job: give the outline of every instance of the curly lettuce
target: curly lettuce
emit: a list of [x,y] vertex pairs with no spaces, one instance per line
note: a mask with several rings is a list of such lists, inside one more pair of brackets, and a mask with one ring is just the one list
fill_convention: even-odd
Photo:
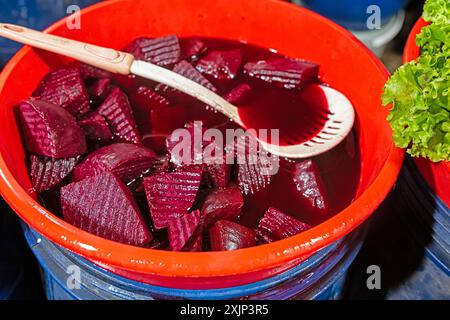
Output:
[[398,147],[406,148],[408,153],[415,157],[425,157],[435,162],[442,161],[450,161],[450,102],[449,98],[450,90],[450,0],[427,0],[424,9],[423,17],[432,24],[422,29],[415,42],[421,47],[421,55],[417,60],[406,64],[399,68],[386,83],[382,97],[384,106],[392,104],[388,120],[393,130],[393,140]]

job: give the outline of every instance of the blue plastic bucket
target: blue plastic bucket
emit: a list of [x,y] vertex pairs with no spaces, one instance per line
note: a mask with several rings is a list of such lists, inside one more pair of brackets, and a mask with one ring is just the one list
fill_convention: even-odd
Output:
[[333,20],[346,28],[353,30],[362,30],[367,29],[367,20],[375,12],[367,9],[371,6],[378,6],[381,20],[381,24],[384,24],[406,6],[408,0],[326,0],[298,0],[292,2],[300,3],[312,10]]
[[402,213],[397,215],[400,224],[409,236],[411,248],[407,250],[415,250],[422,253],[422,258],[415,271],[396,288],[390,291],[387,297],[391,299],[450,299],[450,210],[430,188],[417,169],[412,159],[408,158],[400,176],[398,187],[399,209]]
[[[205,299],[209,300],[230,299],[299,299],[334,300],[342,297],[347,270],[360,250],[365,232],[365,228],[361,228],[344,238],[321,250],[305,261],[289,270],[271,278],[255,283],[236,287],[210,290],[194,290],[176,289],[150,285],[141,283],[115,275],[93,264],[80,256],[66,250],[43,237],[23,223],[23,227],[26,239],[42,269],[44,287],[48,300],[113,300],[117,299],[130,300],[165,299]],[[73,274],[74,268],[79,268],[80,282],[79,288],[72,285],[74,277],[68,282],[69,276]]]
[[[94,3],[99,2],[98,0],[18,0],[14,1],[8,0],[0,0],[0,21],[4,22],[13,23],[41,30],[68,14],[67,10],[70,5],[77,5],[81,8],[85,7]],[[21,46],[21,45],[15,42],[0,38],[0,66],[10,59]]]

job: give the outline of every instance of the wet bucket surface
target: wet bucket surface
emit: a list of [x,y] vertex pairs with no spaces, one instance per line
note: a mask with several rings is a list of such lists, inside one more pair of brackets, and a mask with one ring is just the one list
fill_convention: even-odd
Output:
[[[13,58],[0,77],[0,116],[5,120],[0,129],[3,137],[0,146],[0,189],[4,197],[25,222],[49,240],[117,274],[155,286],[177,289],[221,289],[257,283],[291,270],[319,250],[340,240],[365,221],[384,199],[397,177],[403,158],[403,152],[393,147],[390,129],[386,121],[387,110],[381,106],[380,93],[388,74],[381,62],[348,32],[325,18],[291,4],[269,0],[251,0],[237,3],[223,0],[212,1],[162,0],[144,1],[116,0],[99,4],[83,11],[83,30],[68,30],[63,20],[48,29],[52,33],[101,45],[121,48],[132,38],[143,35],[158,36],[173,33],[183,36],[195,35],[243,40],[268,48],[277,48],[282,54],[320,62],[322,79],[348,96],[356,108],[358,138],[362,159],[362,167],[357,199],[347,208],[322,224],[294,237],[267,245],[230,252],[176,253],[133,247],[105,240],[82,231],[66,223],[43,208],[27,192],[30,188],[22,146],[12,110],[19,101],[27,98],[45,73],[64,64],[66,60],[50,54],[26,48]],[[294,29],[295,33],[285,32]]]

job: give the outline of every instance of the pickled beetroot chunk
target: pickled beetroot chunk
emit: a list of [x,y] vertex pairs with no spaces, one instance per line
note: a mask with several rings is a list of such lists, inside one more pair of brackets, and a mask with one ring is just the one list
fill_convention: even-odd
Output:
[[76,117],[80,117],[89,112],[90,109],[88,95],[78,68],[72,68],[68,69],[60,69],[50,73],[44,77],[34,95],[41,100],[47,101],[57,105],[65,109]]
[[182,55],[192,61],[194,61],[198,60],[203,53],[207,50],[207,47],[205,43],[201,40],[197,38],[192,38],[194,39],[189,39],[187,42],[182,45]]
[[224,98],[229,102],[239,107],[239,104],[242,104],[246,102],[251,94],[252,88],[249,84],[243,83],[242,83],[233,88],[230,92],[225,95]]
[[101,115],[96,112],[93,112],[78,121],[78,125],[83,128],[84,131],[87,138],[94,140],[108,141],[113,139],[113,135],[105,118]]
[[153,175],[144,179],[144,186],[154,226],[157,229],[166,228],[171,220],[179,218],[188,213],[193,204],[200,186],[202,175],[202,170],[192,167],[190,171],[179,171],[171,173],[161,173]]
[[115,174],[125,182],[128,182],[140,176],[151,168],[156,155],[153,151],[144,147],[132,144],[120,143],[116,143],[100,148],[89,155],[74,169],[72,180],[74,181],[78,181],[98,175],[104,172],[111,172]]
[[295,165],[293,173],[293,178],[297,191],[299,191],[312,207],[328,212],[329,208],[324,185],[323,184],[319,172],[317,165],[311,160],[307,160],[296,164]]
[[277,86],[286,88],[287,89],[300,89],[309,84],[318,82],[318,77],[319,65],[311,62],[281,57],[279,58],[273,58],[256,62],[249,62],[244,67],[244,71],[249,75],[273,84]]
[[280,211],[274,208],[269,208],[261,219],[257,228],[256,233],[267,242],[271,242],[283,239],[297,234],[307,230],[311,228],[310,226]]
[[211,251],[230,251],[254,246],[258,243],[255,242],[257,237],[254,231],[246,227],[230,221],[222,220],[215,223],[209,230],[209,234],[211,246]]
[[167,99],[157,93],[148,87],[144,86],[140,86],[133,92],[131,96],[131,100],[135,106],[139,107],[140,109],[144,109],[148,110],[153,109],[159,109],[168,107],[170,103]]
[[31,99],[21,103],[19,107],[19,116],[25,144],[30,152],[40,155],[56,158],[66,158],[78,156],[86,152],[86,143],[83,131],[77,124],[75,118],[68,112],[64,109],[51,103],[35,99]]
[[111,89],[111,80],[107,78],[103,78],[101,79],[95,80],[88,88],[88,93],[90,98],[95,102],[103,102],[107,97]]
[[[216,92],[217,90],[213,85],[188,62],[184,60],[182,60],[174,66],[173,71],[207,88],[212,91]],[[171,100],[179,101],[186,98],[186,94],[182,93],[177,90],[163,84],[158,84],[155,88],[155,90]]]
[[103,78],[113,78],[113,74],[109,72],[93,66],[84,63],[80,63],[78,69],[79,67],[80,74],[83,79],[90,79],[94,78],[98,79]]
[[135,58],[141,60],[155,64],[163,67],[175,64],[180,61],[181,55],[181,50],[178,38],[174,35],[171,35],[153,39],[144,37],[138,38],[129,44],[124,50],[132,54],[133,54]]
[[39,193],[50,189],[58,184],[70,174],[75,167],[80,157],[74,157],[62,159],[56,159],[47,157],[32,155],[30,157],[30,173],[32,185],[34,190]]
[[242,60],[242,52],[238,49],[232,49],[234,50],[222,51],[211,51],[204,57],[199,60],[196,66],[196,69],[203,74],[209,75],[216,79],[223,80],[227,80],[234,79],[238,73],[241,66]]
[[144,220],[133,198],[131,193],[117,176],[109,172],[104,172],[94,177],[86,179],[82,181],[70,184],[61,188],[61,204],[64,217],[66,221],[81,229],[107,239],[131,245],[142,246],[148,243],[152,240],[152,236],[148,229]]
[[192,237],[196,238],[192,240],[197,241],[197,237],[194,234],[199,227],[201,219],[201,215],[199,210],[196,210],[191,213],[186,214],[176,219],[171,220],[168,225],[168,234],[170,246],[171,250],[176,251],[181,251]]
[[128,142],[137,144],[141,144],[141,138],[133,114],[128,97],[119,87],[114,87],[107,98],[97,111],[101,115],[105,117],[111,128],[114,135],[124,142]]
[[204,219],[206,224],[212,224],[220,220],[234,220],[239,217],[242,211],[244,204],[244,200],[242,195],[238,187],[234,185],[232,185],[225,189],[220,189],[212,191],[206,198],[202,208],[202,216]]

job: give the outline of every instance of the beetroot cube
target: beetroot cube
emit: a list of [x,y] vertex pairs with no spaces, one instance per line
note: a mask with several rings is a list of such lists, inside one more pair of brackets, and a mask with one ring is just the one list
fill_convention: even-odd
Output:
[[131,100],[135,106],[139,107],[140,109],[144,109],[148,110],[153,109],[159,109],[168,107],[170,103],[167,99],[157,93],[148,87],[144,86],[140,86],[133,92],[131,96]]
[[104,172],[112,172],[122,179],[126,183],[141,176],[142,174],[150,169],[156,156],[153,151],[144,147],[132,144],[120,143],[116,143],[100,148],[89,155],[75,168],[72,180],[75,181],[79,181],[89,177],[95,176]]
[[72,68],[68,69],[60,69],[50,73],[44,77],[35,93],[35,96],[42,100],[50,102],[59,106],[65,109],[76,117],[80,117],[89,112],[90,110],[88,94],[83,82],[80,72],[78,68]]
[[50,189],[58,184],[68,176],[72,171],[75,167],[80,157],[74,157],[61,159],[57,159],[46,157],[31,155],[30,158],[31,165],[30,166],[30,173],[32,185],[34,190],[39,193]]
[[144,179],[144,186],[154,226],[157,230],[167,227],[172,219],[177,219],[188,213],[192,206],[196,197],[202,178],[202,170],[193,168],[189,171],[179,171],[171,173],[161,173],[153,175]]
[[234,185],[232,185],[225,189],[217,189],[213,191],[207,196],[202,208],[202,216],[207,224],[212,224],[220,220],[234,220],[240,216],[244,203],[243,197],[238,187]]
[[201,40],[197,38],[192,38],[194,39],[189,39],[187,42],[182,45],[182,50],[183,56],[187,58],[191,61],[195,61],[199,59],[202,54],[207,50],[207,47],[205,43]]
[[194,234],[199,227],[201,219],[201,215],[199,210],[196,210],[191,213],[183,215],[179,218],[171,220],[168,225],[168,234],[171,250],[176,251],[181,251],[185,246],[188,242],[190,238],[194,236]]
[[211,246],[211,251],[230,251],[254,246],[257,244],[256,239],[256,235],[254,231],[246,227],[236,223],[230,221],[222,220],[215,223],[209,230],[209,234]]
[[227,80],[234,79],[238,73],[241,66],[242,58],[242,52],[238,49],[232,49],[234,50],[222,51],[211,51],[196,64],[196,69],[203,74],[209,75],[216,79],[221,80]]
[[[213,91],[216,92],[217,90],[207,79],[194,68],[191,64],[184,60],[182,60],[174,66],[173,71]],[[184,102],[186,98],[185,94],[180,92],[177,90],[163,84],[158,84],[155,88],[156,91],[161,93],[172,101],[180,102]]]
[[106,119],[110,126],[114,135],[124,142],[128,142],[137,144],[141,144],[141,138],[135,121],[130,103],[125,93],[120,88],[116,87],[111,90],[109,95],[97,111],[101,115]]
[[272,58],[267,60],[263,60],[256,62],[249,62],[244,66],[244,70],[248,75],[287,89],[300,89],[309,84],[318,82],[318,77],[319,65],[311,62],[293,59],[291,58]]
[[251,95],[252,89],[252,88],[249,84],[243,83],[242,83],[233,88],[230,92],[225,95],[224,98],[225,99],[232,104],[237,105],[235,106],[240,107],[240,104],[245,104],[249,99]]
[[92,112],[94,113],[89,114],[83,118],[78,121],[78,125],[83,128],[87,138],[94,140],[108,141],[113,139],[113,135],[105,118],[101,115],[96,112]]
[[101,102],[106,99],[111,89],[111,80],[107,78],[103,78],[101,79],[95,80],[88,88],[88,93],[90,98],[95,102]]
[[271,207],[266,212],[260,221],[258,226],[256,230],[256,233],[267,242],[271,242],[283,239],[297,234],[307,230],[311,228],[309,225],[298,220],[276,209]]
[[134,55],[136,59],[142,60],[148,62],[158,65],[162,67],[172,65],[180,61],[181,55],[181,50],[178,38],[174,35],[171,35],[153,39],[144,37],[138,38],[129,44],[124,50]]
[[77,156],[86,152],[86,143],[84,134],[82,129],[77,125],[76,120],[71,114],[64,109],[51,103],[35,99],[31,99],[21,103],[19,107],[19,116],[23,135],[28,151],[40,155],[56,158],[68,158]]
[[109,72],[90,65],[84,63],[80,63],[79,68],[80,73],[82,78],[85,79],[89,79],[93,78],[97,79],[104,78],[113,78],[113,74]]
[[224,158],[224,162],[215,164],[216,163],[207,164],[205,169],[206,177],[209,186],[213,188],[219,188],[217,189],[225,188],[228,184],[230,176],[230,172],[231,170],[230,165],[226,164]]
[[293,179],[297,190],[309,203],[312,207],[328,212],[329,210],[328,200],[326,195],[325,188],[321,179],[317,165],[311,160],[307,160],[302,162],[295,164],[293,175]]
[[61,202],[63,214],[66,221],[83,230],[110,240],[132,245],[141,246],[148,244],[152,240],[152,236],[147,227],[145,222],[131,193],[119,178],[115,175],[109,172],[104,172],[96,176],[86,179],[82,181],[70,184],[61,188]]

